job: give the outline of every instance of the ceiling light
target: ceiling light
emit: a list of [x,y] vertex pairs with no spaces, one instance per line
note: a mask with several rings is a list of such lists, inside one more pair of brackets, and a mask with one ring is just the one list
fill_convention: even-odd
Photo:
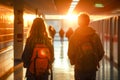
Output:
[[103,0],[96,0],[94,6],[98,8],[103,8],[104,7]]
[[72,12],[80,0],[73,0],[71,3],[70,7],[68,11],[68,14],[72,13]]
[[101,8],[105,6],[101,3],[95,3],[95,7]]
[[79,0],[72,0],[75,1],[81,1]]

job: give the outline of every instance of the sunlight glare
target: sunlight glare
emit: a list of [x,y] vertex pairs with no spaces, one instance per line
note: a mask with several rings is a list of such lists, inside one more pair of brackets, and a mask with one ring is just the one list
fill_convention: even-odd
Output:
[[12,24],[14,20],[14,15],[10,15],[9,18],[11,22]]
[[25,28],[26,27],[30,25],[31,25],[31,24],[36,17],[35,15],[29,14],[25,14],[23,15],[24,23]]
[[65,20],[66,19],[70,22],[76,22],[77,20],[77,15],[73,14],[69,14],[65,16]]
[[30,14],[24,14],[23,18],[25,19],[23,20],[32,20],[37,16]]

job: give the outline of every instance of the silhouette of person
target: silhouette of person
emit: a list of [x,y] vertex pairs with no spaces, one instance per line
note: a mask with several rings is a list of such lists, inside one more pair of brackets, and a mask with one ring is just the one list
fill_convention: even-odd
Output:
[[70,27],[66,33],[66,35],[65,35],[68,39],[68,41],[73,33],[73,29]]
[[49,49],[51,54],[50,58],[51,56],[50,64],[52,64],[54,60],[54,53],[53,46],[51,40],[52,39],[48,37],[48,34],[46,29],[47,29],[45,25],[44,20],[41,18],[35,18],[32,25],[31,29],[29,33],[29,37],[27,39],[26,43],[22,56],[23,65],[26,69],[27,68],[26,74],[27,80],[48,80],[49,70],[44,73],[44,75],[42,74],[38,76],[35,76],[35,74],[32,74],[29,70],[30,61],[32,56],[34,45],[40,43],[41,44],[45,44]]
[[[103,58],[104,52],[104,51],[100,38],[96,33],[94,29],[88,26],[90,21],[89,15],[86,13],[81,13],[78,17],[78,25],[79,25],[77,29],[74,32],[70,39],[68,49],[68,56],[70,60],[71,65],[75,65],[74,69],[75,73],[74,75],[75,79],[76,80],[96,80],[96,72],[99,65],[99,61]],[[91,50],[95,51],[93,53],[92,51],[91,54],[85,54],[81,48],[82,47],[78,47],[82,45],[82,42],[84,42],[86,38],[87,40],[89,36],[91,40],[91,43],[92,47],[95,47]],[[91,57],[93,58],[94,56],[94,59],[91,59]],[[86,49],[88,48],[87,46]],[[85,56],[88,55],[90,56]],[[88,62],[91,61],[93,62]],[[89,53],[91,52],[89,52],[87,52]]]
[[65,33],[62,27],[59,32],[59,36],[60,36],[61,43],[63,43],[64,35]]
[[49,31],[50,35],[52,38],[53,40],[56,33],[56,31],[53,26],[50,25],[49,27]]

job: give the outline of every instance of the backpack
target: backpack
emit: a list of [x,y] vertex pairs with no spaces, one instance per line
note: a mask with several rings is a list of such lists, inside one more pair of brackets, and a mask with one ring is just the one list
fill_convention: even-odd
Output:
[[33,53],[31,58],[31,62],[29,67],[29,71],[33,74],[35,74],[35,76],[36,76],[40,75],[48,71],[49,67],[50,63],[49,65],[50,57],[50,53],[49,49],[46,45],[42,44],[36,44],[33,50]]
[[79,59],[78,62],[79,62],[81,67],[82,67],[83,71],[90,71],[97,70],[97,67],[99,63],[98,64],[98,59],[95,46],[93,45],[95,44],[93,38],[92,40],[92,36],[89,36],[82,38],[82,41],[80,40],[78,48],[79,48],[79,52],[78,55],[79,53],[78,58]]

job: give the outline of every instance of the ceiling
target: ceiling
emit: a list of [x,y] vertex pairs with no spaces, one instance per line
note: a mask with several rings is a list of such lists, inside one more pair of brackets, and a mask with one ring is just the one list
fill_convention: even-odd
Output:
[[[25,0],[25,3],[29,4],[29,6],[30,6],[34,9],[38,9],[39,12],[44,14],[51,15],[59,15],[66,14],[72,1],[73,0]],[[35,2],[34,4],[32,3]]]
[[[75,6],[74,12],[78,14],[80,12],[87,12],[92,15],[107,15],[120,14],[120,0],[80,0],[76,7]],[[72,0],[24,0],[25,5],[25,9],[26,8],[30,9],[34,11],[36,10],[40,13],[47,15],[62,15],[67,14],[68,11],[71,4]],[[0,0],[0,4],[3,4],[8,6],[13,7],[13,0]],[[98,8],[94,6],[96,2],[100,2],[104,4],[104,7],[102,8]]]

